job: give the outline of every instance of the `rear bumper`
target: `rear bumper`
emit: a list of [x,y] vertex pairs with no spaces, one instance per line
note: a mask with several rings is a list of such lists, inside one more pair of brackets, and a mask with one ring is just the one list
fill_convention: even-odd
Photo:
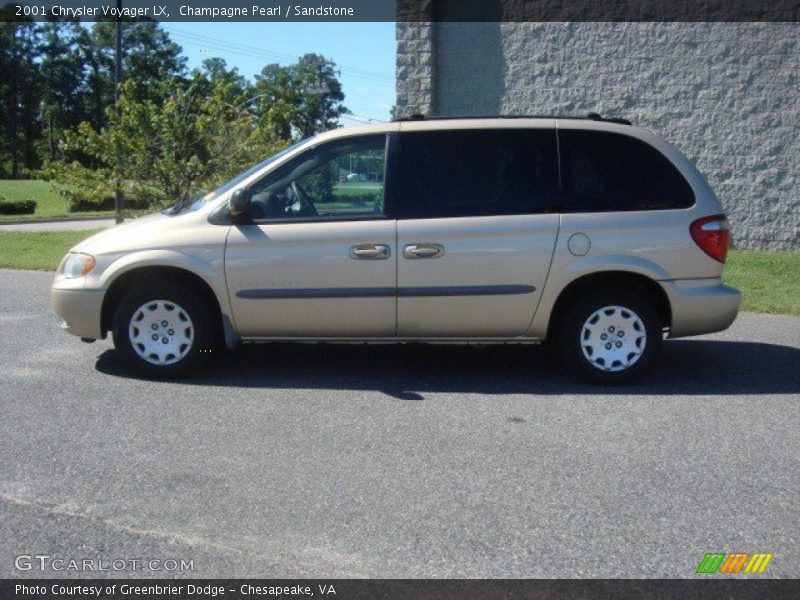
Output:
[[720,279],[700,279],[696,280],[682,280],[660,281],[670,301],[672,320],[669,337],[680,337],[711,333],[721,331],[729,327],[737,316],[741,300],[741,293],[737,290],[721,283]]
[[61,320],[61,327],[69,333],[82,338],[99,339],[105,337],[101,325],[101,310],[105,290],[59,289],[53,288],[51,294],[53,309]]

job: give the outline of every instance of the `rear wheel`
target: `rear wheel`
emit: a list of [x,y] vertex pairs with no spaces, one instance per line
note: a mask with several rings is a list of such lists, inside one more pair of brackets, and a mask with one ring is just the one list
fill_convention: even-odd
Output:
[[165,282],[136,285],[122,297],[115,312],[113,323],[113,336],[115,347],[126,364],[146,377],[159,378],[171,378],[185,376],[198,370],[210,357],[216,346],[215,328],[212,313],[200,297],[184,287]]
[[662,344],[662,327],[657,312],[646,297],[634,291],[619,291],[603,290],[587,295],[568,308],[561,322],[561,329],[558,333],[558,348],[563,360],[569,369],[592,383],[611,385],[628,382],[643,374],[652,364],[660,352]]

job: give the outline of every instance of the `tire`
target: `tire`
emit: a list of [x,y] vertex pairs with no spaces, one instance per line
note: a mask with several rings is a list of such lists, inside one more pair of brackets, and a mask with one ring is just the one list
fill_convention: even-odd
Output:
[[113,338],[116,349],[126,366],[147,378],[169,379],[187,376],[200,370],[208,361],[218,348],[217,326],[212,312],[202,297],[190,288],[166,282],[158,281],[137,284],[125,293],[116,308],[113,319]]
[[602,385],[617,385],[629,382],[643,375],[652,365],[660,354],[663,342],[662,326],[657,312],[645,295],[632,290],[599,290],[580,298],[567,308],[557,332],[557,349],[567,369],[589,382]]

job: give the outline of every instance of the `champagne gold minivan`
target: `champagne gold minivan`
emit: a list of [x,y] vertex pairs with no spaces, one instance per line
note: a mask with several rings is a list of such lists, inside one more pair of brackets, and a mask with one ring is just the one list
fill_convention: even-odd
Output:
[[243,343],[283,340],[346,342],[546,342],[559,352],[570,372],[596,383],[620,383],[638,376],[655,362],[664,339],[716,332],[727,328],[737,316],[741,293],[720,282],[729,242],[728,226],[720,203],[697,168],[660,136],[624,121],[591,115],[585,118],[516,117],[443,119],[416,118],[322,133],[268,158],[204,197],[96,234],[72,249],[61,263],[51,290],[55,310],[67,331],[88,341],[112,335],[117,350],[129,367],[149,377],[174,377],[193,373],[215,356],[214,350]]

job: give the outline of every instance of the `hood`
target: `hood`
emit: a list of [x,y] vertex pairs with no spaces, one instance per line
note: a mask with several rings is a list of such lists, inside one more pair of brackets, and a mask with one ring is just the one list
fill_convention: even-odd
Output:
[[182,218],[190,215],[181,215],[172,217],[159,213],[134,219],[101,231],[87,238],[72,248],[70,252],[84,252],[95,255],[125,252],[153,246],[153,242],[164,238],[166,230],[178,225]]

